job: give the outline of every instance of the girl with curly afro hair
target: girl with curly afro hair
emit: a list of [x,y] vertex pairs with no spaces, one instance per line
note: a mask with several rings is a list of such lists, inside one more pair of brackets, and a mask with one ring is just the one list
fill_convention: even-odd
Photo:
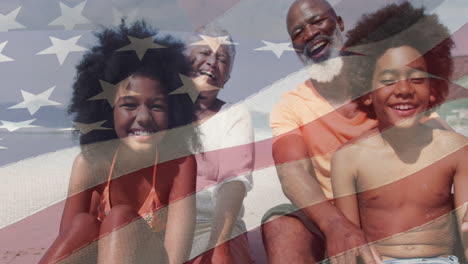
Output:
[[[194,105],[187,94],[170,94],[183,85],[181,75],[190,75],[190,64],[184,55],[184,45],[169,36],[162,36],[141,20],[129,26],[123,20],[119,27],[105,29],[95,34],[98,40],[78,65],[69,112],[73,116],[82,151],[76,158],[73,165],[68,194],[58,236],[41,261],[47,263],[64,259],[73,263],[180,263],[187,259],[192,241],[195,205],[193,195],[195,190],[196,164],[191,152],[198,147],[197,133],[192,125]],[[95,127],[90,131],[83,127]],[[92,124],[100,124],[99,129]]]

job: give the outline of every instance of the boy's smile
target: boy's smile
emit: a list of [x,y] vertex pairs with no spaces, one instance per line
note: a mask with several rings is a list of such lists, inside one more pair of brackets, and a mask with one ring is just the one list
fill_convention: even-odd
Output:
[[427,66],[423,57],[416,49],[408,46],[403,46],[389,49],[377,60],[375,71],[373,75],[372,86],[373,91],[364,101],[365,104],[373,106],[381,127],[397,126],[400,127],[411,127],[418,122],[421,117],[419,114],[426,111],[431,102],[435,102],[435,98],[431,92],[430,83],[427,71]]

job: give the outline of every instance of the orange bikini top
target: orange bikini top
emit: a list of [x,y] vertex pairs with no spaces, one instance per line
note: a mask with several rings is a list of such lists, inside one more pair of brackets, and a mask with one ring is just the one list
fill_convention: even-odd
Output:
[[[151,191],[143,204],[139,210],[138,213],[148,224],[154,231],[160,231],[165,229],[165,225],[167,216],[167,213],[163,213],[160,211],[167,211],[165,210],[158,210],[163,207],[158,198],[155,187],[156,187],[156,178],[157,170],[158,154],[156,153],[155,163],[153,168],[152,185]],[[98,207],[98,220],[103,221],[106,216],[110,211],[112,206],[110,196],[110,187],[113,173],[116,161],[120,149],[117,149],[110,167],[108,179],[107,184],[103,191],[102,196],[100,203]],[[154,223],[157,218],[158,220],[158,224]]]

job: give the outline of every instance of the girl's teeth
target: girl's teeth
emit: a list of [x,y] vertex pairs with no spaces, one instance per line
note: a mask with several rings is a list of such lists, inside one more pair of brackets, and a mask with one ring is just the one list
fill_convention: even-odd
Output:
[[146,131],[137,131],[130,133],[130,135],[139,136],[144,136],[152,134],[152,132]]

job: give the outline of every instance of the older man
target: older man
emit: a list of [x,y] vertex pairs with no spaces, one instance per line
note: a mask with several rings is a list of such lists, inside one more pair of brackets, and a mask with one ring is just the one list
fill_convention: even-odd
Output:
[[[273,145],[273,153],[282,187],[286,195],[294,205],[282,205],[271,209],[264,217],[263,235],[269,263],[313,263],[325,258],[325,252],[332,256],[356,247],[360,247],[359,253],[365,263],[380,263],[379,257],[374,249],[368,245],[363,233],[353,224],[346,219],[330,200],[333,196],[329,177],[331,156],[338,147],[376,126],[376,121],[366,118],[365,114],[358,110],[342,70],[344,66],[341,50],[343,43],[344,22],[325,0],[296,0],[290,8],[287,17],[287,29],[299,57],[306,66],[311,78],[283,96],[272,112],[270,122],[275,138]],[[355,261],[354,254],[349,260]]]

